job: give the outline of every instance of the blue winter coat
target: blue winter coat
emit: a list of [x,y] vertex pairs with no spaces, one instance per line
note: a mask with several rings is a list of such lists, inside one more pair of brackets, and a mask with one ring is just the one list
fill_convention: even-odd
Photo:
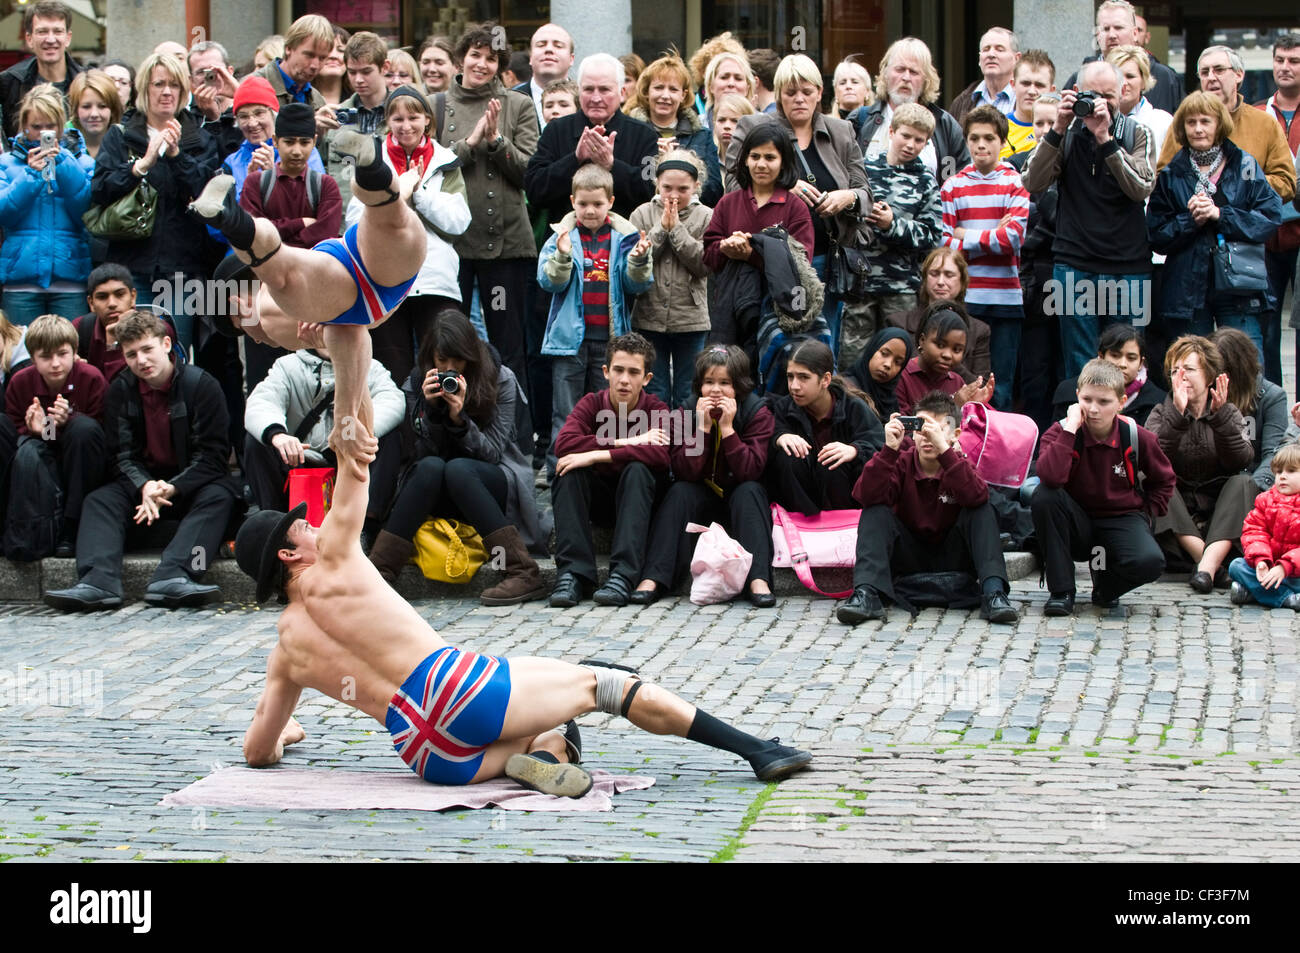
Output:
[[[1186,148],[1180,149],[1159,174],[1147,210],[1148,239],[1153,250],[1168,256],[1165,264],[1160,312],[1165,318],[1190,319],[1197,309],[1214,308],[1212,254],[1220,233],[1226,239],[1262,244],[1275,232],[1281,221],[1281,203],[1255,159],[1226,138],[1221,144],[1225,164],[1213,198],[1220,211],[1220,219],[1198,227],[1186,207],[1196,187],[1196,173]],[[1276,308],[1275,297],[1267,291],[1256,296],[1236,298],[1233,311],[1270,311]]]
[[[684,114],[679,112],[678,119],[674,135],[679,148],[693,152],[704,161],[707,171],[706,181],[701,184],[700,203],[712,209],[724,192],[720,160],[711,129],[703,124],[698,114],[688,109]],[[647,111],[640,107],[627,112],[629,116],[654,127]]]
[[[572,256],[559,256],[557,246],[558,230],[567,230],[573,247],[581,255],[582,244],[574,213],[569,213],[559,224],[551,226],[555,231],[546,242],[538,261],[537,279],[542,289],[553,294],[540,354],[548,356],[576,356],[586,333],[582,298],[583,268],[575,266]],[[610,339],[631,332],[631,303],[624,298],[647,291],[653,283],[651,255],[647,255],[643,263],[632,262],[628,256],[639,240],[639,233],[627,220],[610,212],[611,236],[609,294]]]
[[27,150],[37,145],[18,136],[11,143],[11,151],[0,156],[0,225],[4,230],[4,241],[0,248],[0,281],[6,284],[35,284],[44,288],[57,280],[82,284],[91,268],[88,238],[81,216],[89,206],[94,160],[86,153],[78,130],[68,130],[55,160],[55,181],[48,182],[26,163]]

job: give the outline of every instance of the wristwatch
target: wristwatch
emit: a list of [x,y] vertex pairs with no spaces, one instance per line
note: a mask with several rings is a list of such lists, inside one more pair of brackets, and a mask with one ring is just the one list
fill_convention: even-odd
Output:
[[505,139],[502,134],[498,133],[494,139],[489,144],[489,148],[499,148],[504,143]]

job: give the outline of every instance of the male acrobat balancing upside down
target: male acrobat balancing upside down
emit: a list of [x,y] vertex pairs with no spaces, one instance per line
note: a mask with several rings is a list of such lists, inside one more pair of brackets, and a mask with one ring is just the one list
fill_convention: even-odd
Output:
[[[622,715],[652,734],[674,734],[743,756],[761,780],[779,780],[809,765],[809,753],[746,734],[620,668],[594,662],[580,665],[544,658],[501,659],[449,646],[380,576],[361,548],[360,536],[368,501],[368,468],[376,449],[363,400],[371,347],[364,325],[344,329],[326,320],[326,342],[337,368],[336,420],[351,412],[365,424],[355,438],[332,441],[341,462],[330,510],[318,529],[305,522],[305,504],[288,513],[261,510],[242,526],[235,544],[239,567],[256,580],[259,603],[277,589],[287,603],[278,624],[279,640],[268,658],[267,681],[244,741],[244,758],[254,767],[278,763],[286,746],[305,737],[292,714],[304,686],[345,702],[385,724],[400,755],[419,776],[438,784],[470,784],[506,775],[544,793],[579,797],[592,787],[590,776],[579,766],[581,744],[573,717],[596,710]],[[219,182],[196,201],[196,213],[239,239],[232,243],[250,262],[288,320],[315,320],[369,297],[366,282],[408,284],[425,252],[424,233],[404,200],[414,179],[399,178],[400,193],[391,192],[392,174],[372,140],[342,137],[335,144],[357,157],[354,191],[367,206],[353,243],[360,275],[313,250],[274,249],[279,239],[270,223],[247,224],[231,207],[229,186]],[[340,370],[345,365],[354,375],[346,393]],[[418,244],[409,241],[411,224],[420,231]]]
[[[190,207],[191,214],[224,233],[237,257],[251,266],[261,285],[252,312],[263,339],[292,350],[304,345],[297,334],[298,324],[324,324],[324,342],[331,355],[335,376],[335,429],[329,444],[342,459],[340,443],[344,437],[371,451],[378,446],[373,434],[373,412],[366,383],[372,352],[369,330],[384,321],[400,304],[412,285],[426,254],[426,232],[408,201],[423,172],[417,165],[398,177],[383,160],[382,140],[343,129],[332,139],[332,148],[356,163],[353,193],[366,207],[359,223],[347,229],[343,238],[328,239],[307,250],[282,245],[278,231],[268,219],[255,219],[236,202],[234,177],[221,173],[213,178]],[[357,466],[358,456],[354,453],[345,455]]]

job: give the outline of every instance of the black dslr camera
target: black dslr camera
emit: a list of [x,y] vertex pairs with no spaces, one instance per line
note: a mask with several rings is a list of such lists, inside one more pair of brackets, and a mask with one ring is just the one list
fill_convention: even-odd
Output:
[[1093,115],[1096,109],[1097,104],[1100,98],[1096,92],[1091,90],[1086,90],[1078,93],[1077,97],[1072,105],[1073,114],[1077,117],[1081,118]]

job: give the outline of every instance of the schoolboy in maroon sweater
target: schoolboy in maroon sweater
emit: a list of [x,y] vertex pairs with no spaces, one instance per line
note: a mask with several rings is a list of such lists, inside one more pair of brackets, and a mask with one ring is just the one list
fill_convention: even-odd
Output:
[[1093,359],[1086,364],[1077,381],[1078,403],[1071,405],[1066,418],[1054,424],[1041,438],[1037,472],[1041,482],[1031,498],[1031,509],[1050,594],[1044,614],[1059,617],[1073,613],[1075,593],[1074,560],[1089,561],[1093,579],[1092,604],[1113,609],[1122,595],[1159,577],[1166,563],[1151,530],[1152,520],[1166,512],[1175,486],[1175,474],[1154,433],[1136,426],[1137,445],[1125,453],[1127,423],[1117,417],[1126,395],[1123,372],[1103,359]]
[[38,472],[34,460],[27,460],[28,455],[53,455],[64,497],[63,521],[56,539],[55,555],[72,556],[84,497],[103,483],[106,442],[102,424],[106,381],[97,369],[76,357],[77,331],[68,319],[55,315],[44,315],[34,320],[27,330],[26,341],[33,364],[12,376],[5,390],[5,411],[19,435],[10,490],[15,497],[35,491],[27,482],[28,475]]
[[609,579],[593,596],[599,604],[623,606],[641,574],[653,505],[660,480],[667,477],[671,439],[667,405],[643,389],[650,379],[655,352],[649,341],[635,332],[610,339],[604,371],[609,389],[583,395],[556,437],[556,478],[551,487],[556,530],[557,584],[550,598],[551,607],[572,608],[595,587],[597,576],[591,528],[593,518],[614,526]]
[[921,397],[914,409],[921,426],[909,438],[903,419],[895,413],[885,427],[885,446],[866,463],[854,489],[854,496],[863,507],[858,529],[853,597],[837,610],[837,619],[848,624],[887,617],[881,597],[911,608],[895,594],[892,576],[924,572],[973,571],[982,587],[981,617],[996,623],[1015,623],[1019,615],[1007,599],[1008,583],[996,516],[989,503],[988,487],[956,443],[958,410],[952,398],[939,391]]

